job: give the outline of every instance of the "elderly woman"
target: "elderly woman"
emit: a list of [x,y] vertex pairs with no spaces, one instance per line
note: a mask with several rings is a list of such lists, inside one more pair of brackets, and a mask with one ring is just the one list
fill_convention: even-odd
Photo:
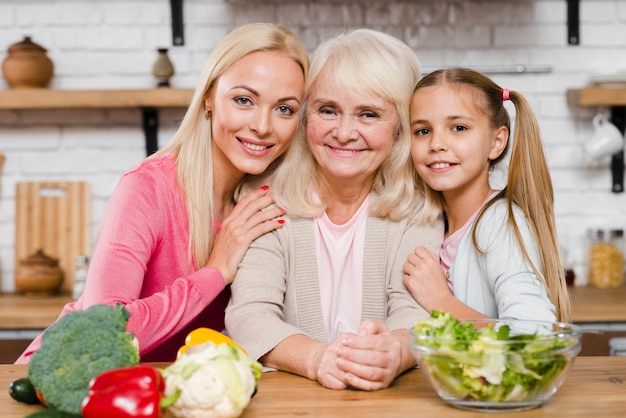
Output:
[[417,193],[410,158],[411,137],[408,119],[411,93],[419,78],[419,65],[414,52],[400,40],[380,32],[359,29],[324,42],[314,51],[306,84],[302,135],[296,137],[272,183],[278,205],[288,210],[284,226],[255,240],[244,257],[232,287],[232,298],[226,313],[226,330],[253,357],[261,360],[264,366],[302,375],[332,389],[356,388],[374,390],[388,387],[397,375],[416,364],[408,343],[408,329],[426,314],[402,284],[402,266],[408,254],[421,245],[435,250],[442,241],[443,227],[437,219],[439,213],[427,214],[422,211],[423,197]]

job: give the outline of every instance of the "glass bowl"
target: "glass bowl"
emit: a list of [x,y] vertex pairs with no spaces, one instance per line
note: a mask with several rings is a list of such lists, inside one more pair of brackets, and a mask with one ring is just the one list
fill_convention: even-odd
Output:
[[[458,409],[486,412],[500,412],[521,411],[536,408],[552,397],[563,382],[581,348],[581,327],[566,323],[508,319],[456,320],[445,314],[447,318],[446,326],[435,318],[429,318],[430,324],[422,327],[419,322],[411,332],[411,347],[422,373],[441,399]],[[433,323],[440,324],[439,328],[433,327]]]

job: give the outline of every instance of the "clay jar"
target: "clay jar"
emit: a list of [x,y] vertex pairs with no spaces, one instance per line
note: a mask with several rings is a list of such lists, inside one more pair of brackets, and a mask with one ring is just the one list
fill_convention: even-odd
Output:
[[47,86],[53,76],[54,68],[53,63],[46,54],[46,49],[33,42],[28,35],[21,42],[14,44],[8,48],[8,54],[2,64],[2,70],[4,77],[9,85],[14,88],[43,88]]
[[15,287],[18,292],[29,294],[52,294],[57,292],[61,285],[64,277],[63,271],[59,266],[59,260],[48,256],[39,248],[33,255],[21,260],[19,266],[17,266],[15,280]]
[[170,87],[170,78],[174,75],[175,71],[174,67],[168,55],[168,49],[164,48],[159,48],[157,58],[153,66],[152,72],[158,82],[158,87]]

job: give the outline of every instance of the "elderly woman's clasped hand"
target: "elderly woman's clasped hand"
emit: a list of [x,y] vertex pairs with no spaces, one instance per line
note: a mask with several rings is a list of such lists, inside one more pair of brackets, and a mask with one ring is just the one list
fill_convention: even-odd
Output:
[[401,371],[402,341],[400,337],[389,330],[383,322],[378,320],[366,320],[361,325],[357,333],[344,333],[324,349],[317,373],[317,379],[323,386],[333,389],[343,389],[351,387],[369,391],[387,388]]

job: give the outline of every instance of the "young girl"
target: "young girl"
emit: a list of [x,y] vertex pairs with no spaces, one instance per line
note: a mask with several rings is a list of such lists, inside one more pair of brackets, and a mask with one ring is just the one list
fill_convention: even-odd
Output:
[[[553,208],[553,190],[537,121],[530,105],[519,93],[501,88],[486,76],[470,69],[455,68],[436,71],[425,76],[416,86],[411,106],[412,158],[426,195],[429,211],[442,210],[446,225],[445,239],[438,256],[419,246],[409,257],[404,267],[404,283],[419,303],[427,310],[444,310],[459,318],[497,317],[570,321],[570,304],[560,258]],[[506,187],[499,191],[492,188],[489,177],[492,167],[502,160],[509,145],[510,117],[503,104],[510,100],[515,106],[516,120]]]

